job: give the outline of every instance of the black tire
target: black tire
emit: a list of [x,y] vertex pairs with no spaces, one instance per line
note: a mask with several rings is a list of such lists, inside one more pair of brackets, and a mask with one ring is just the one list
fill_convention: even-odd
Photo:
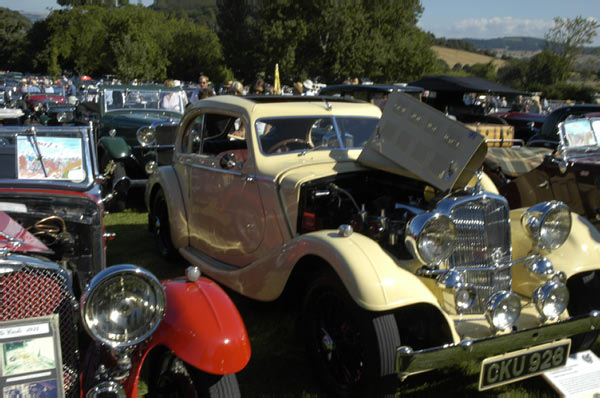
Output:
[[235,374],[221,375],[214,375],[203,372],[188,365],[180,359],[175,356],[171,351],[165,351],[158,359],[150,380],[147,397],[154,398],[237,398],[241,397],[238,382]]
[[[100,172],[105,178],[101,186],[101,193],[103,198],[112,193],[114,181],[126,176],[125,165],[121,162],[113,161],[106,152],[101,155],[99,167]],[[108,212],[120,212],[124,210],[126,206],[126,198],[124,197],[116,196],[116,197],[104,203]]]
[[168,208],[165,196],[163,191],[159,190],[156,195],[153,202],[151,216],[151,227],[153,231],[157,248],[161,256],[165,258],[170,259],[175,256],[176,251],[171,239],[170,225],[169,220]]
[[304,299],[301,321],[306,348],[317,375],[323,386],[332,397],[394,397],[399,383],[398,378],[395,372],[395,352],[400,343],[400,337],[395,317],[390,313],[376,313],[367,311],[361,308],[354,302],[337,276],[331,272],[325,272],[314,279]]
[[[568,306],[569,315],[573,316],[587,314],[594,310],[600,310],[600,297],[598,293],[600,290],[600,272],[596,271],[591,271],[572,276],[567,282],[567,286],[570,293],[570,298]],[[571,337],[571,353],[588,350],[597,340],[600,331],[596,330],[576,335]]]

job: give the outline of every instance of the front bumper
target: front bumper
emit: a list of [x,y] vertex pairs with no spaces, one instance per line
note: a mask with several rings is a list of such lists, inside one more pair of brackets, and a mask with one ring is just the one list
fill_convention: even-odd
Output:
[[482,360],[488,357],[498,355],[525,348],[542,344],[578,334],[600,329],[600,311],[594,311],[587,315],[581,316],[539,327],[527,329],[511,333],[483,338],[465,340],[456,344],[452,344],[415,351],[403,346],[396,349],[396,370],[399,377],[403,379],[410,375],[430,370],[454,366],[458,363],[475,360]]

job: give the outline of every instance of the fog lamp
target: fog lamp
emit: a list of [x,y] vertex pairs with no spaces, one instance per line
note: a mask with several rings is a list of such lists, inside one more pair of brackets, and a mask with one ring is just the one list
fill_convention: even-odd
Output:
[[97,341],[117,349],[129,347],[145,340],[155,331],[163,318],[166,302],[165,294],[161,284],[153,274],[135,265],[124,264],[110,267],[102,271],[95,276],[81,298],[81,313],[84,325],[89,334]]
[[472,308],[476,301],[477,296],[475,288],[469,284],[464,284],[456,291],[455,300],[457,313],[463,313],[467,311]]
[[154,129],[148,126],[146,126],[138,129],[136,136],[141,146],[144,147],[153,146],[155,143],[156,135]]
[[518,321],[521,309],[520,301],[518,297],[515,293],[507,291],[500,291],[493,294],[488,300],[486,308],[485,317],[493,328],[500,331],[511,329]]
[[416,216],[408,223],[406,233],[405,244],[414,257],[424,264],[436,266],[443,262],[451,255],[455,248],[457,238],[456,227],[454,223],[448,216],[438,213],[433,213],[427,212]]
[[145,164],[145,172],[148,174],[152,174],[157,168],[157,162],[155,161],[150,161]]
[[466,312],[474,305],[477,297],[475,288],[471,285],[464,282],[463,276],[459,271],[451,270],[443,273],[438,280],[438,284],[443,290],[442,294],[445,308],[450,311],[456,311],[453,313],[460,314]]
[[524,228],[529,235],[540,248],[547,250],[553,250],[559,248],[568,238],[571,228],[571,215],[568,206],[562,202],[558,201],[551,201],[540,203],[532,207],[522,216],[522,224]]
[[535,290],[532,298],[537,309],[542,318],[552,320],[557,319],[564,311],[567,307],[569,300],[569,291],[565,284],[554,280],[550,280]]

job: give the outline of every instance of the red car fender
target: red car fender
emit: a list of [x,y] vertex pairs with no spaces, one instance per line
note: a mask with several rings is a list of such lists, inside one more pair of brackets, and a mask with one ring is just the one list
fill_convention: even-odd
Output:
[[214,282],[203,277],[193,282],[182,279],[162,281],[166,296],[166,312],[164,318],[148,343],[134,360],[129,379],[125,386],[127,396],[135,398],[140,371],[146,357],[153,348],[162,345],[167,347],[178,357],[188,364],[208,373],[217,374],[231,374],[242,370],[248,362],[251,354],[250,343],[244,323],[235,305],[224,291]]

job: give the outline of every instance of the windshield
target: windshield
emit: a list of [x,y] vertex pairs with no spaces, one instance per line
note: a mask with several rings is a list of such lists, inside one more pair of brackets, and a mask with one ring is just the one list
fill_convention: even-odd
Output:
[[77,129],[56,131],[28,129],[0,128],[0,179],[4,180],[37,181],[43,181],[48,182],[53,181],[80,184],[85,183],[92,174],[85,155],[85,146],[82,133]]
[[561,144],[569,149],[583,147],[597,146],[599,141],[600,127],[598,123],[599,119],[592,119],[583,118],[579,119],[570,120],[563,122],[560,127]]
[[145,110],[149,109],[170,111],[174,112],[183,113],[184,107],[184,103],[182,97],[183,91],[162,91],[159,89],[154,90],[144,89],[134,89],[125,88],[121,89],[105,89],[104,94],[104,107],[105,111],[121,110],[126,109],[138,109]]
[[259,119],[255,124],[255,129],[258,136],[262,152],[266,154],[274,154],[298,151],[338,148],[360,148],[364,147],[377,126],[379,119],[371,117],[356,117],[310,116],[308,117],[280,117]]

